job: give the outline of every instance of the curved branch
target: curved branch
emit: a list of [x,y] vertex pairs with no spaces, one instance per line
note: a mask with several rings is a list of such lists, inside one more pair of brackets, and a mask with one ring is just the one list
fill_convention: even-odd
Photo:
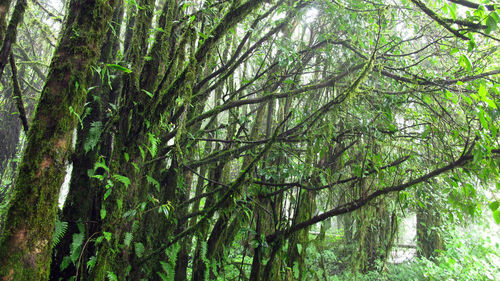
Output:
[[[364,206],[371,201],[383,195],[394,192],[402,191],[410,187],[435,177],[449,171],[463,166],[468,162],[473,159],[473,155],[469,154],[465,155],[445,166],[434,170],[417,178],[401,184],[386,188],[377,190],[369,195],[350,202],[331,210],[315,216],[308,220],[291,226],[287,229],[274,232],[266,237],[266,241],[269,243],[277,241],[280,238],[285,238],[295,232],[332,217],[340,215],[354,211]],[[492,154],[500,154],[500,149],[492,150]]]

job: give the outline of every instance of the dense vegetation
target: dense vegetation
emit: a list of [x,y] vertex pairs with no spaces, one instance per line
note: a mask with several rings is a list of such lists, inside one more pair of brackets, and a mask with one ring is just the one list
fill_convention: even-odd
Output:
[[[500,222],[500,141],[500,63],[500,5],[492,1],[445,0],[274,0],[190,1],[168,0],[16,0],[0,0],[0,180],[0,280],[471,280],[500,280],[500,251],[495,233]],[[401,250],[414,251],[418,255],[400,264]],[[405,245],[402,238],[414,226],[416,238]]]

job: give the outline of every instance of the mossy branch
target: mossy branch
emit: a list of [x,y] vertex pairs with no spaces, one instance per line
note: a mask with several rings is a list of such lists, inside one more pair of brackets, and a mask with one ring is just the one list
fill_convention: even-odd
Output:
[[29,126],[25,110],[20,87],[17,75],[17,68],[16,66],[14,57],[12,53],[11,53],[9,58],[12,72],[12,80],[16,105],[19,112],[19,117],[23,126],[23,128],[26,134],[28,133]]

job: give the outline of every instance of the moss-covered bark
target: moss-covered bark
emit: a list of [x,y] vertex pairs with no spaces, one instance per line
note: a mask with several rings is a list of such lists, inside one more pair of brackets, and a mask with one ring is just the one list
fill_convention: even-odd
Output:
[[78,116],[82,111],[89,79],[90,68],[99,56],[100,46],[114,7],[118,1],[97,1],[73,0],[69,6],[69,13],[61,34],[61,38],[53,58],[48,76],[28,136],[27,146],[20,167],[11,204],[8,213],[6,226],[0,244],[0,279],[5,280],[46,280],[49,275],[53,232],[57,211],[57,204],[60,187],[64,179],[66,162],[71,152],[72,133],[78,121]]
[[11,0],[0,0],[0,41],[3,40],[4,35],[6,28],[6,20],[10,6],[11,2]]
[[1,79],[4,69],[8,62],[8,57],[11,50],[11,46],[16,42],[18,25],[23,21],[24,13],[27,6],[27,0],[18,0],[15,7],[4,37],[2,47],[0,50],[0,77]]
[[[68,260],[71,253],[71,245],[73,241],[73,235],[80,233],[79,224],[83,226],[85,239],[95,236],[101,229],[102,223],[99,212],[104,191],[104,184],[96,179],[89,176],[89,170],[93,170],[95,162],[101,157],[104,161],[110,157],[111,151],[111,134],[107,132],[101,132],[99,142],[93,147],[85,147],[94,124],[106,124],[109,118],[105,115],[109,103],[115,104],[116,100],[107,84],[103,82],[99,74],[95,73],[93,79],[95,87],[87,96],[86,115],[82,122],[82,126],[78,126],[77,133],[77,139],[73,156],[73,167],[69,190],[60,219],[63,222],[68,222],[68,227],[64,236],[60,238],[60,242],[55,247],[53,251],[53,258],[51,266],[50,280],[56,281],[61,280],[67,280],[78,273],[74,263],[69,263],[65,268],[61,268],[64,260]],[[99,62],[111,63],[116,56],[119,36],[116,32],[120,27],[123,16],[123,4],[114,11],[112,23],[102,47]],[[87,264],[88,258],[96,254],[93,242],[89,241],[79,262],[78,276],[83,280],[88,280]],[[98,169],[95,174],[103,174]]]
[[164,75],[165,69],[169,58],[171,41],[172,28],[174,20],[175,12],[179,13],[175,0],[167,0],[164,4],[158,23],[159,27],[162,31],[156,33],[154,42],[150,50],[149,55],[150,59],[145,62],[140,79],[140,84],[141,88],[151,92],[155,92],[159,83],[159,78]]
[[[2,125],[0,129],[0,175],[3,175],[6,170],[10,160],[13,159],[17,151],[17,146],[21,129],[19,118],[15,114],[17,111],[13,97],[13,90],[10,86],[3,91],[4,94],[3,99],[5,101],[3,110],[0,111],[0,121]],[[0,202],[3,202],[2,197],[0,193]]]

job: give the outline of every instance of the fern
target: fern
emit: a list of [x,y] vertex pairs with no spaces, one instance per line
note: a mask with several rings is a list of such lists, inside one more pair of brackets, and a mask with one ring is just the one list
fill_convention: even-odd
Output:
[[76,233],[78,234],[73,234],[73,239],[72,243],[70,247],[70,255],[71,261],[75,264],[77,262],[81,252],[81,248],[83,244],[84,237],[84,233]]
[[160,277],[162,281],[166,281],[170,280],[166,275],[161,272],[156,272]]
[[160,184],[157,180],[152,177],[148,175],[146,177],[148,183],[154,185],[154,186],[159,193],[160,191]]
[[90,272],[94,267],[96,263],[97,259],[97,257],[95,256],[91,256],[93,257],[90,257],[87,263],[87,267]]
[[209,261],[206,257],[207,251],[207,243],[206,241],[202,241],[201,244],[201,258],[204,264],[205,270],[206,268],[205,273],[204,280],[208,280],[208,274],[210,266],[210,262]]
[[125,234],[124,241],[124,245],[127,247],[129,247],[133,238],[133,237],[132,233],[128,232],[126,233]]
[[181,246],[177,243],[172,246],[172,247],[165,251],[165,253],[167,257],[168,262],[160,261],[160,264],[162,268],[163,272],[157,272],[157,273],[163,281],[164,280],[173,280],[173,279],[175,275],[175,266],[178,252]]
[[87,138],[85,140],[84,145],[84,149],[86,153],[95,148],[95,147],[98,143],[103,130],[102,121],[92,122]]
[[122,175],[116,174],[115,175],[114,173],[113,178],[125,185],[126,188],[128,188],[128,187],[131,183],[130,179],[127,177]]
[[150,153],[151,157],[153,158],[155,157],[157,153],[157,149],[159,141],[154,134],[149,133],[148,135],[150,144],[150,147],[146,147]]
[[145,251],[145,248],[143,244],[139,242],[135,243],[134,244],[134,249],[137,256],[137,257],[141,258],[143,255]]
[[68,227],[68,223],[57,220],[55,226],[55,230],[53,236],[52,247],[54,247],[59,243],[61,238],[64,236],[66,232]]
[[107,274],[108,279],[111,281],[118,281],[117,275],[114,272],[108,271]]

